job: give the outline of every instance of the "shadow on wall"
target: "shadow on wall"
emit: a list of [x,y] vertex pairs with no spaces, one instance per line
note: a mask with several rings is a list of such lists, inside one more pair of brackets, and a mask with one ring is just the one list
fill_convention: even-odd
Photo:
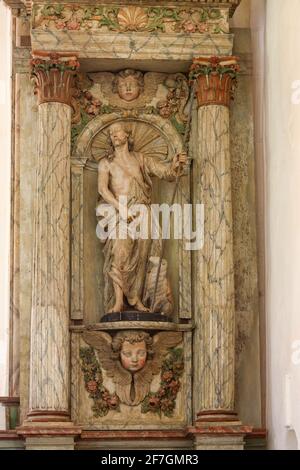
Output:
[[294,430],[290,430],[287,434],[286,445],[285,449],[288,450],[299,450],[298,441],[296,433]]

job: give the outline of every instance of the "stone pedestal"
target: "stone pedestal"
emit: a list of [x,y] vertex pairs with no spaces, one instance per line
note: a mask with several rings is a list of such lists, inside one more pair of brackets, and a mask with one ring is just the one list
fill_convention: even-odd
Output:
[[230,450],[228,451],[236,450],[240,451],[244,450],[244,436],[221,436],[216,437],[208,436],[197,436],[195,439],[195,450],[208,450],[206,451],[215,450]]
[[237,423],[236,424],[222,423],[211,425],[198,426],[195,428],[190,428],[189,433],[194,437],[194,448],[197,450],[244,450],[246,436],[252,434],[252,428],[248,426],[243,426]]
[[231,166],[229,146],[229,105],[238,66],[235,57],[201,59],[194,59],[190,77],[196,80],[198,105],[198,153],[195,157],[194,180],[198,183],[195,188],[195,202],[204,204],[205,219],[204,224],[204,248],[196,254],[195,281],[198,293],[195,308],[195,319],[197,327],[195,334],[195,370],[197,390],[193,391],[197,394],[198,417],[201,422],[228,422],[237,421],[234,411],[234,395],[235,321],[233,247],[232,222],[231,179]]
[[34,211],[35,230],[34,237],[31,330],[30,388],[28,421],[47,422],[60,422],[69,421],[70,379],[69,362],[70,349],[69,328],[69,272],[70,258],[69,254],[70,208],[70,164],[71,100],[73,89],[73,77],[78,65],[75,57],[66,55],[62,58],[56,54],[35,56],[32,62],[34,79],[39,100],[38,155],[36,185],[36,199]]

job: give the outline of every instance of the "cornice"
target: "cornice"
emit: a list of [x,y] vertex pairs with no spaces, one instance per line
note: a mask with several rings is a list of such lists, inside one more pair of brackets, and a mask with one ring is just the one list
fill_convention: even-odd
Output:
[[20,10],[27,11],[25,12],[29,15],[31,14],[32,6],[32,0],[4,0],[4,3],[8,5],[12,10]]
[[233,16],[235,10],[240,4],[241,0],[186,0],[188,1],[180,0],[172,0],[168,1],[156,0],[104,0],[97,2],[93,0],[80,0],[58,1],[51,2],[48,0],[4,0],[5,3],[12,8],[23,8],[25,7],[27,14],[31,14],[32,8],[34,4],[40,5],[45,4],[58,3],[86,5],[87,4],[95,6],[98,4],[103,5],[120,4],[118,5],[129,4],[164,6],[173,5],[192,6],[201,5],[209,7],[230,7],[230,16]]

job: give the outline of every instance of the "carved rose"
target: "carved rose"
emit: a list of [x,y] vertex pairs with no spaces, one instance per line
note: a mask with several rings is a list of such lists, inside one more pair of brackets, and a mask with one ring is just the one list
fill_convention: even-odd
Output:
[[96,381],[90,381],[86,383],[87,390],[91,393],[93,393],[97,391],[97,389],[98,385]]
[[164,399],[162,400],[161,401],[161,407],[162,411],[172,411],[174,407],[174,402],[172,400],[168,399]]
[[61,30],[65,28],[66,27],[66,23],[62,21],[57,21],[55,24],[57,29]]
[[150,397],[149,400],[149,406],[152,408],[157,408],[159,406],[160,402],[159,398],[155,397]]
[[175,364],[174,362],[173,368],[174,372],[178,373],[182,372],[183,368],[184,368],[184,364],[181,362],[176,362]]
[[188,20],[184,22],[182,26],[184,31],[188,33],[192,33],[196,32],[196,24],[192,21]]
[[177,394],[179,390],[180,386],[179,382],[174,380],[173,381],[169,383],[168,388],[169,386],[169,390],[170,388],[174,394]]
[[66,25],[68,30],[79,30],[80,28],[80,23],[76,21],[72,20],[74,21],[69,21]]
[[92,102],[90,106],[88,106],[87,110],[86,110],[88,114],[95,115],[98,113],[99,109],[99,108],[101,105],[101,103],[97,101],[93,102]]
[[169,105],[168,101],[159,101],[157,104],[157,108],[161,117],[165,118],[169,118],[173,113],[173,110],[171,106]]
[[119,398],[115,395],[112,396],[107,399],[107,403],[111,409],[116,409],[119,405]]
[[162,380],[168,382],[170,382],[173,378],[173,373],[170,371],[166,371],[168,372],[164,372],[164,374],[162,376]]
[[198,26],[198,30],[199,28],[200,33],[204,33],[209,31],[209,26],[205,23],[200,23]]

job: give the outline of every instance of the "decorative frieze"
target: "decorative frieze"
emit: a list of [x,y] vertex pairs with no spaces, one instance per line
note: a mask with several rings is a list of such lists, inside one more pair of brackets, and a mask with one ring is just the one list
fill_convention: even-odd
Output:
[[74,77],[79,65],[77,58],[74,54],[63,54],[38,52],[34,54],[31,61],[32,71],[32,77],[35,84],[35,94],[37,94],[39,104],[50,102],[56,102],[71,105],[72,98],[75,92],[74,87]]
[[209,58],[201,57],[193,60],[190,77],[193,80],[197,80],[197,97],[199,106],[214,105],[223,105],[229,107],[231,99],[233,99],[234,90],[237,84],[237,75],[239,68],[236,57],[213,57]]
[[182,33],[191,34],[195,33],[214,34],[229,33],[229,10],[225,8],[192,8],[188,6],[182,7],[125,5],[121,6],[113,5],[107,6],[60,4],[36,5],[33,16],[33,29],[80,31],[127,32],[139,32]]

